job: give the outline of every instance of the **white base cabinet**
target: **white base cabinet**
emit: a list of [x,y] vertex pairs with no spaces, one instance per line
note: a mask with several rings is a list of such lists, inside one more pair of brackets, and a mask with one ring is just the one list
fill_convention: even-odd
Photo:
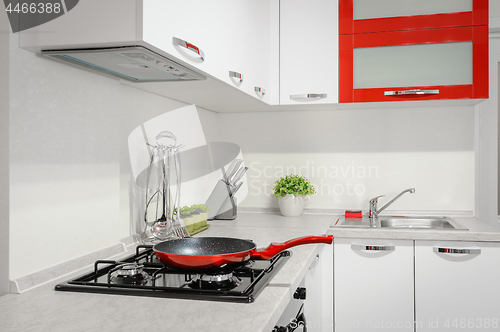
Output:
[[416,314],[416,331],[420,332],[433,331],[500,331],[500,243],[484,243],[437,241],[415,241],[415,292]]
[[353,239],[340,238],[334,238],[334,306],[335,332],[352,331],[384,331],[388,330],[403,331],[413,331],[414,304],[413,297],[413,240]]
[[333,248],[329,245],[323,245],[320,250],[317,257],[317,261],[311,265],[305,279],[305,286],[307,290],[307,297],[305,303],[304,312],[306,319],[306,323],[307,331],[312,332],[331,332],[333,327],[333,285],[331,281],[333,280]]

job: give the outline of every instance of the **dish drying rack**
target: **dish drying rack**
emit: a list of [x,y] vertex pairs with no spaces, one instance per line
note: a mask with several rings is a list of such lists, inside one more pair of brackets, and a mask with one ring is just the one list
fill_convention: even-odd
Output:
[[[181,183],[181,162],[179,152],[183,145],[178,143],[175,135],[168,131],[162,131],[156,137],[156,145],[146,143],[151,149],[149,165],[147,170],[146,189],[146,205],[144,215],[144,227],[141,237],[142,243],[169,240],[179,238],[190,237],[189,233],[179,215],[180,207]],[[157,181],[152,188],[150,187],[151,175],[156,170],[157,177]],[[175,196],[173,196],[170,190],[174,183],[175,179]],[[154,215],[151,215],[152,210],[154,211]]]

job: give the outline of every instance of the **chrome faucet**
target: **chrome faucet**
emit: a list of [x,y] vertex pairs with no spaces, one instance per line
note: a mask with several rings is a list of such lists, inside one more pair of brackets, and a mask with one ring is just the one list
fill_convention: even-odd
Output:
[[369,202],[369,217],[370,219],[374,219],[378,217],[379,213],[383,211],[384,210],[401,196],[407,192],[411,193],[415,193],[415,188],[410,188],[403,191],[387,203],[381,208],[377,209],[378,198],[383,197],[386,195],[382,195],[372,198]]

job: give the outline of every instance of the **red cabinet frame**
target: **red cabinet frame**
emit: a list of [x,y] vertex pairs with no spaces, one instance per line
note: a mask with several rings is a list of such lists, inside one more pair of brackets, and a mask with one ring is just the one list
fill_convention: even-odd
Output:
[[489,16],[488,12],[489,4],[488,0],[473,0],[473,11],[469,12],[447,13],[443,14],[423,15],[381,18],[353,20],[353,0],[339,0],[339,34],[366,33],[388,31],[420,29],[482,25],[488,25]]
[[[473,12],[468,12],[373,19],[353,20],[352,0],[340,0],[339,5],[340,20],[339,25],[339,99],[340,103],[357,102],[374,102],[412,100],[461,99],[475,99],[488,98],[489,91],[488,84],[489,59],[488,42],[488,0],[473,0]],[[464,42],[473,41],[473,83],[465,85],[393,87],[360,89],[353,89],[353,50],[357,48],[455,42]],[[440,90],[438,95],[408,95],[386,96],[383,92],[393,90]]]

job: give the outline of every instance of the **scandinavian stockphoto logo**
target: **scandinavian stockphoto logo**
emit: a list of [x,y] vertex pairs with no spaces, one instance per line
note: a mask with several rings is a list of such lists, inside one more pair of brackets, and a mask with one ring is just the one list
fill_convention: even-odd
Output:
[[51,21],[63,15],[71,10],[78,4],[79,0],[4,0],[5,9],[8,16],[13,33],[25,30]]

